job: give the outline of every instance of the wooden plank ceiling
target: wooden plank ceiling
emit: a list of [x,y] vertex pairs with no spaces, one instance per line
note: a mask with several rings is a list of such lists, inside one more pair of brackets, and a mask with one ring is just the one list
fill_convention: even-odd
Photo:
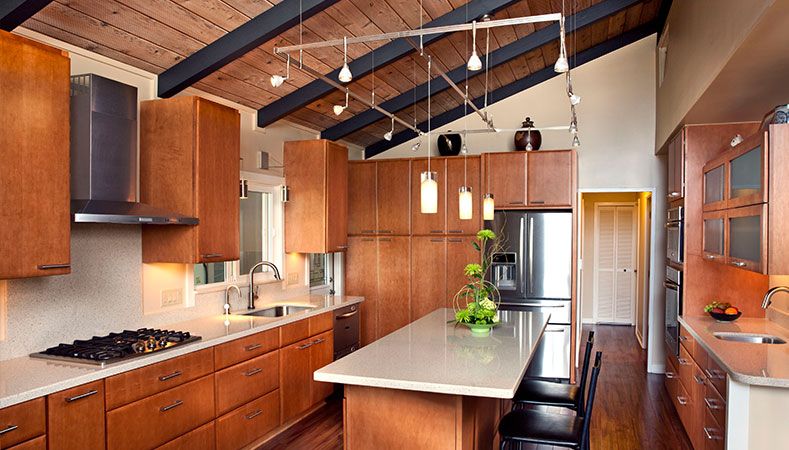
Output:
[[[55,0],[21,26],[147,71],[158,74],[279,2],[275,0]],[[272,74],[284,74],[284,63],[273,54],[273,47],[299,43],[299,27],[295,27],[194,84],[196,88],[252,108],[258,109],[314,80],[298,70],[292,68],[290,81],[274,89],[268,80]],[[342,0],[303,23],[303,41],[308,42],[417,28],[420,22],[419,0]],[[427,81],[425,60],[413,53],[365,77],[355,78],[348,87],[356,93],[370,93],[374,82],[377,103],[382,102]],[[643,0],[568,37],[568,52],[581,51],[655,19],[662,0]],[[506,85],[554,63],[558,53],[558,40],[490,70],[489,91]],[[321,131],[367,108],[354,100],[342,115],[335,117],[331,106],[344,103],[344,92],[335,92],[289,115],[286,120]],[[438,67],[448,71],[464,64],[470,51],[471,33],[455,33],[426,47]],[[521,0],[495,15],[494,19],[557,12],[562,11],[562,0]],[[324,74],[342,65],[342,48],[325,48],[304,51],[304,63]],[[534,32],[535,26],[493,28],[490,33],[490,51],[494,50]],[[384,119],[345,137],[347,141],[363,146],[379,141],[390,126],[390,120]],[[424,0],[423,21],[427,22],[464,5],[466,0]],[[462,104],[457,94],[448,89],[432,97],[432,112],[434,116]],[[426,119],[426,100],[397,114],[409,122]],[[484,94],[484,71],[479,71],[469,78],[469,93],[472,98]],[[385,44],[381,41],[348,46],[349,60],[358,57]],[[565,0],[567,16],[603,0]],[[477,35],[478,53],[485,54],[485,31]],[[538,23],[536,30],[547,25]]]

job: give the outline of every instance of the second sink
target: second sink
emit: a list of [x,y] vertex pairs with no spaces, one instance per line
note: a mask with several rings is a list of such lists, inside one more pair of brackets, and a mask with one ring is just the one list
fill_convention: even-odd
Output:
[[314,309],[314,306],[281,305],[280,305],[279,305],[244,314],[245,315],[249,315],[263,317],[281,317],[292,314],[313,309]]
[[772,344],[786,344],[785,340],[777,336],[756,334],[731,332],[716,332],[712,334],[718,339],[749,343]]

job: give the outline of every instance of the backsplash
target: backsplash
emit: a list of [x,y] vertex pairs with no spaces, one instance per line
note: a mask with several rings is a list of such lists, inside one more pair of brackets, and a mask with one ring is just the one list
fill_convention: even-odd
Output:
[[[201,294],[195,299],[195,306],[148,315],[143,315],[142,296],[141,232],[140,226],[84,224],[72,224],[71,241],[72,274],[68,275],[6,281],[7,293],[5,329],[5,340],[0,341],[0,361],[26,355],[60,343],[126,329],[136,329],[142,327],[155,327],[221,313],[224,293],[220,292]],[[261,286],[261,303],[278,300],[307,293],[306,287],[284,290],[278,282]],[[233,295],[233,309],[243,307]]]

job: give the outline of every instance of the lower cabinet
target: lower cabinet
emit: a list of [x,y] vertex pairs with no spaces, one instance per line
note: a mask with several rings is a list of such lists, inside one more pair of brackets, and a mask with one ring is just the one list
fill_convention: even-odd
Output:
[[310,349],[310,373],[311,395],[311,404],[314,405],[324,401],[328,396],[332,394],[334,386],[333,383],[314,381],[313,372],[333,362],[334,356],[334,350],[333,331],[327,331],[314,337]]
[[308,409],[311,402],[310,387],[311,383],[310,360],[310,354],[311,338],[303,340],[282,348],[279,353],[280,361],[280,389],[282,417],[281,422],[286,423],[295,418]]
[[411,237],[411,252],[412,256],[411,267],[411,321],[414,321],[446,305],[446,281],[447,275],[446,252],[446,237]]
[[236,409],[216,419],[216,450],[238,450],[262,437],[280,425],[280,391],[275,390]]
[[[8,450],[47,450],[46,436],[39,436],[39,437],[32,439],[16,445],[12,447],[8,448]],[[1,448],[6,448],[5,446]]]
[[48,448],[52,450],[98,450],[105,448],[105,381],[101,380],[49,395],[47,399],[47,426]]
[[277,388],[279,384],[279,365],[278,350],[216,372],[215,377],[216,409],[219,416],[253,399],[261,396]]
[[193,450],[216,450],[216,438],[215,423],[212,421],[173,440],[162,446],[157,448],[157,450],[182,450],[186,449]]
[[46,433],[46,421],[45,400],[43,397],[19,404],[0,409],[0,449],[5,449],[20,444],[43,435]]

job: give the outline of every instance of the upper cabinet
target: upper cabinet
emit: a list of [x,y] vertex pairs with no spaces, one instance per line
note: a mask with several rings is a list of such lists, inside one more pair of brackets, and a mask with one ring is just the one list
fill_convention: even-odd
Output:
[[768,176],[767,162],[769,158],[768,147],[768,134],[760,132],[746,139],[735,147],[726,151],[716,158],[708,162],[704,167],[704,196],[703,211],[711,211],[761,204],[767,201],[768,189],[766,184]]
[[69,148],[70,61],[66,53],[0,30],[0,118],[3,124],[0,134],[0,229],[0,279],[19,278],[66,274],[70,273],[70,171]]
[[685,145],[685,129],[683,128],[669,140],[668,147],[668,178],[667,189],[669,201],[677,200],[683,198],[685,194]]
[[348,165],[348,235],[374,234],[376,229],[376,162],[362,162]]
[[374,234],[397,235],[409,235],[411,231],[411,189],[411,162],[407,160],[383,160],[379,161],[355,161],[349,164],[348,189],[348,235],[370,235]]
[[503,153],[487,153],[483,155],[484,167],[484,177],[485,193],[493,193],[496,209],[521,208],[526,205],[526,174],[527,152],[514,151]]
[[573,197],[575,193],[574,183],[575,161],[575,151],[534,151],[528,152],[527,163],[527,205],[535,207],[547,206],[556,207],[571,207],[573,203]]
[[239,195],[240,119],[238,111],[198,97],[178,97],[142,102],[140,110],[140,201],[159,207],[197,217],[200,224],[192,227],[158,226],[143,227],[142,244],[143,262],[202,263],[239,260]]
[[347,249],[348,203],[348,152],[346,147],[327,140],[287,141],[284,146],[284,173],[289,192],[289,199],[285,206],[285,251],[304,253],[331,253]]

